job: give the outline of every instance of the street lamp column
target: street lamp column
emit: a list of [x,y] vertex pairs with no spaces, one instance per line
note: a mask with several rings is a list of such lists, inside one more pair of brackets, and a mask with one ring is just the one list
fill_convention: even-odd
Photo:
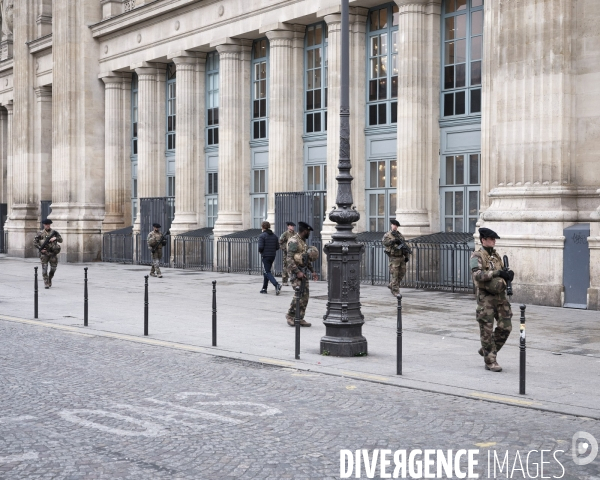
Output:
[[337,183],[336,207],[329,215],[329,219],[336,224],[336,232],[332,236],[332,241],[323,247],[327,257],[328,300],[324,323],[326,327],[326,335],[321,338],[320,353],[336,356],[354,356],[367,354],[367,339],[361,334],[364,321],[360,306],[360,261],[365,246],[356,242],[356,235],[353,231],[353,224],[360,220],[360,215],[353,206],[350,152],[349,93],[349,11],[348,0],[341,0],[341,80],[340,127],[340,144]]

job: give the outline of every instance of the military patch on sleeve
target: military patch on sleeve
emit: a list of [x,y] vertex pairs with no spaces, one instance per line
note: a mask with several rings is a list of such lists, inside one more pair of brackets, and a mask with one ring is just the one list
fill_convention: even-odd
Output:
[[295,241],[289,241],[287,247],[288,252],[295,253],[298,251],[299,247],[297,242]]
[[479,263],[477,258],[475,257],[474,257],[470,259],[470,267],[472,270],[480,268],[479,267]]

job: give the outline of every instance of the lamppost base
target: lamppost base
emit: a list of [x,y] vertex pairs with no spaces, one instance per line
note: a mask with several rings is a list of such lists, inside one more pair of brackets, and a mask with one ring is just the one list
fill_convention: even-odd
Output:
[[368,354],[368,347],[366,338],[361,335],[361,331],[363,322],[357,324],[353,324],[349,322],[339,323],[331,323],[325,322],[326,328],[326,335],[321,338],[320,347],[320,353],[326,355],[343,357],[364,356]]

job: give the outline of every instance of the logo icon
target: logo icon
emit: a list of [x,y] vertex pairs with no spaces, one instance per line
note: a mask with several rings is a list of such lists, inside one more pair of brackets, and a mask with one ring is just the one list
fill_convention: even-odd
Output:
[[581,466],[589,464],[594,461],[598,454],[598,442],[589,432],[579,431],[573,435],[572,442],[572,448],[571,450],[574,463]]

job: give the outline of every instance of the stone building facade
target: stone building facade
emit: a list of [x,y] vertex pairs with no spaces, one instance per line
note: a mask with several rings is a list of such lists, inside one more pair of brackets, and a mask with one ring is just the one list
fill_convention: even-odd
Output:
[[[174,196],[173,234],[210,226],[216,237],[257,226],[264,217],[274,222],[274,192],[325,191],[327,211],[335,198],[339,122],[340,0],[1,0],[2,32],[0,43],[0,203],[8,204],[8,255],[33,257],[32,235],[39,227],[42,201],[51,202],[53,222],[64,238],[62,260],[74,262],[99,260],[102,233],[131,225],[139,231],[139,198]],[[592,0],[350,0],[351,138],[355,203],[362,216],[357,231],[385,231],[391,218],[398,218],[407,237],[442,231],[474,232],[484,225],[500,233],[499,248],[510,256],[516,272],[517,300],[554,306],[564,303],[564,229],[575,224],[589,224],[590,278],[587,308],[600,308],[600,2]],[[321,230],[324,242],[330,238],[334,226],[326,219]]]

